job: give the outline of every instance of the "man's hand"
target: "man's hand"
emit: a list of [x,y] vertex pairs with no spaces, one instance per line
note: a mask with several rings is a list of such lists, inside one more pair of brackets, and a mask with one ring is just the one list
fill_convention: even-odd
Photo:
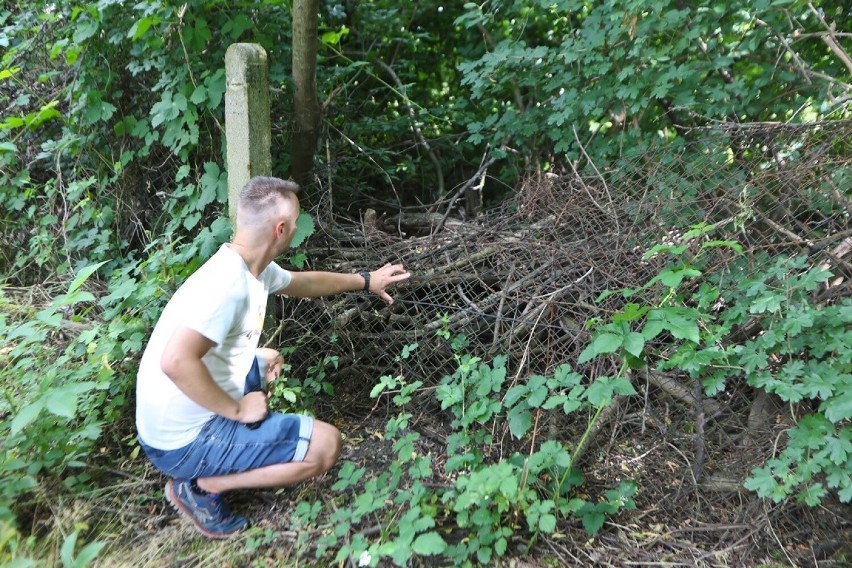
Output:
[[400,264],[396,264],[392,265],[389,263],[370,273],[369,290],[377,295],[389,304],[393,304],[393,298],[384,290],[390,285],[407,279],[412,275]]
[[238,422],[250,424],[263,421],[266,417],[268,413],[267,402],[267,394],[260,391],[247,393],[239,402],[239,407],[238,414],[236,418]]
[[259,360],[261,360],[265,369],[265,381],[267,386],[277,379],[281,373],[284,361],[283,356],[277,351],[273,349],[264,347],[257,348],[257,356]]

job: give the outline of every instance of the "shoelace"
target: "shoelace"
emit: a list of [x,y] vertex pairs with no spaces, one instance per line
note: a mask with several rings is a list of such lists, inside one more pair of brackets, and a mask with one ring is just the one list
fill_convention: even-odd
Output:
[[221,516],[222,512],[222,499],[221,494],[210,494],[210,502],[215,513]]

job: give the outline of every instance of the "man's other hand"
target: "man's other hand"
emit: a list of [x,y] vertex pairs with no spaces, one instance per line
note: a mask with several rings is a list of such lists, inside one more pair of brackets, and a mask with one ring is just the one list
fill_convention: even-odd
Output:
[[268,413],[267,404],[267,394],[259,391],[247,393],[239,402],[239,408],[237,421],[243,423],[252,423],[259,422],[265,419]]

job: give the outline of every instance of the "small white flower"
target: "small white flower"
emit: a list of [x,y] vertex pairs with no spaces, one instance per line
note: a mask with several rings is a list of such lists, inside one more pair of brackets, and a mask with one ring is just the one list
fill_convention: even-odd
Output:
[[358,566],[369,566],[371,562],[371,556],[368,551],[364,550],[360,555],[358,563]]

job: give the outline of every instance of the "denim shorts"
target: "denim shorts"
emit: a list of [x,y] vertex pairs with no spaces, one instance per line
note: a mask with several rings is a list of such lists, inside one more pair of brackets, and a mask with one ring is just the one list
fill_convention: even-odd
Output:
[[[276,464],[302,461],[306,455],[313,428],[313,420],[310,416],[276,413],[270,413],[256,429],[249,429],[246,424],[215,415],[203,427],[197,438],[184,447],[172,450],[162,450],[150,447],[139,440],[140,445],[153,464],[167,475],[177,479],[187,479],[218,476],[242,472]],[[260,390],[260,374],[256,359],[246,379],[245,393]]]

